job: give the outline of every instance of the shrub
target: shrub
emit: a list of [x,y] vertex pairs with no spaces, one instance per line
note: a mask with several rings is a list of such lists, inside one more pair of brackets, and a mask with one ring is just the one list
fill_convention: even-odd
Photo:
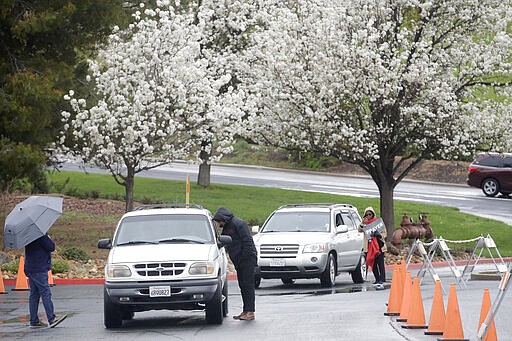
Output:
[[1,270],[7,272],[13,273],[17,273],[19,265],[19,260],[14,260],[12,261],[1,265]]
[[67,261],[60,259],[53,259],[52,262],[52,273],[56,274],[59,273],[63,273],[69,271],[71,267]]
[[60,254],[64,259],[76,261],[87,262],[90,258],[84,250],[80,248],[76,247],[71,247],[63,250]]

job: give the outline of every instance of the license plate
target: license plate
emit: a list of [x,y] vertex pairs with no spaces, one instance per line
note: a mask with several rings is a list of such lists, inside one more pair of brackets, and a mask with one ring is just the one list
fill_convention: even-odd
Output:
[[275,259],[270,259],[270,266],[273,266],[282,267],[286,265],[285,260],[286,259],[277,258],[273,258]]
[[149,289],[149,293],[150,297],[167,297],[171,296],[171,293],[170,286],[150,286]]

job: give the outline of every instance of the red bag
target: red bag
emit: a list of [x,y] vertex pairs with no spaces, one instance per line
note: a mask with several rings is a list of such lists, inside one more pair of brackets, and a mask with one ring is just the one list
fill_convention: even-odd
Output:
[[381,252],[379,246],[377,239],[377,238],[373,237],[369,240],[368,245],[368,250],[366,258],[366,263],[368,268],[373,268],[374,262],[376,257],[380,255]]

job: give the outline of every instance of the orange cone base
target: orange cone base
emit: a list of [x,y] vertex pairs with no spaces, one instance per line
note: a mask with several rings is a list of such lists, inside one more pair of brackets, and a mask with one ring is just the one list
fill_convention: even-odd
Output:
[[407,322],[407,319],[405,318],[399,318],[395,321],[400,322]]
[[427,335],[443,335],[443,331],[425,331],[424,334]]
[[452,339],[438,338],[438,341],[471,341],[468,339]]
[[15,291],[29,291],[30,289],[29,288],[25,289],[18,289],[14,288],[10,290]]
[[383,314],[386,316],[399,316],[400,314],[400,312],[387,312]]
[[400,327],[407,329],[426,329],[429,327],[425,325],[426,326],[422,326],[408,325],[403,325]]
[[3,291],[5,292],[0,292],[0,294],[8,294],[8,292],[7,292]]

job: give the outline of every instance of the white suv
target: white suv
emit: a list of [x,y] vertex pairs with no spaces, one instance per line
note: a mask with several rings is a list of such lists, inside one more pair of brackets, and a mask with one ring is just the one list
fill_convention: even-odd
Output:
[[110,250],[105,269],[104,300],[104,323],[106,328],[122,327],[122,320],[132,319],[135,312],[159,309],[175,309],[186,310],[205,309],[208,324],[221,324],[228,311],[227,258],[223,247],[231,242],[230,236],[219,236],[211,220],[212,216],[209,211],[197,205],[170,204],[145,205],[123,215],[117,226],[112,239],[101,239],[97,247]]
[[361,283],[365,281],[367,272],[365,257],[363,250],[363,233],[358,232],[357,228],[361,222],[361,218],[356,208],[351,205],[341,204],[293,204],[280,207],[269,216],[259,231],[253,236],[258,252],[258,263],[255,280],[256,288],[260,285],[261,279],[280,278],[284,284],[292,284],[296,278],[319,278],[322,286],[331,288],[335,283],[335,277],[342,272],[349,272],[354,283]]

